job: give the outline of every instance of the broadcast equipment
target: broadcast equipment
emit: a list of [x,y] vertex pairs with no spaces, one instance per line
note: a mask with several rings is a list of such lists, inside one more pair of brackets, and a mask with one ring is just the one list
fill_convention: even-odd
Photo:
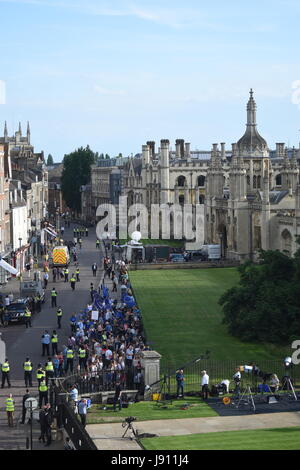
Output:
[[[127,432],[130,431],[131,431],[134,436],[134,438],[138,438],[138,434],[137,430],[135,430],[132,424],[132,422],[136,421],[138,419],[135,417],[131,416],[126,418],[122,424],[123,429],[124,428],[126,427],[124,434],[123,433],[122,438],[124,438]],[[131,436],[130,439],[133,439]]]
[[246,404],[245,403],[250,405],[250,411],[251,409],[254,413],[256,410],[256,409],[253,397],[250,386],[248,385],[247,385],[238,402],[236,406],[237,410],[240,407],[241,403],[244,404]]

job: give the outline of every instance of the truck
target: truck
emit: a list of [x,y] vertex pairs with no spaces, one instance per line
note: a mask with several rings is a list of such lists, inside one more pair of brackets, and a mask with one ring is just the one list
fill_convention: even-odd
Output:
[[217,260],[221,258],[221,245],[217,244],[212,244],[214,245],[202,245],[201,250],[201,251],[205,257],[209,260]]
[[70,260],[70,258],[69,251],[67,246],[57,246],[53,248],[52,255],[52,263],[53,267],[65,267],[69,264]]

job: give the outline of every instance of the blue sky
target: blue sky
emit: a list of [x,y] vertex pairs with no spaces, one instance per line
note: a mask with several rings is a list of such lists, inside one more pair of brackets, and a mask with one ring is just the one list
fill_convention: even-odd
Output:
[[225,141],[228,147],[244,133],[249,88],[253,87],[258,108],[257,118],[260,131],[272,149],[278,141],[298,146],[300,138],[300,95],[299,29],[300,2],[289,0],[253,0],[249,2],[234,0],[209,2],[189,0],[184,2],[176,0],[116,0],[109,2],[98,0],[0,0],[0,81],[4,82],[6,91],[5,103],[0,105],[0,130],[7,119],[9,134],[14,133],[20,120],[25,132],[26,122],[30,121],[32,138],[36,151],[44,150],[45,154],[52,153],[56,162],[79,146],[89,144],[93,150],[115,155],[122,151],[124,156],[141,151],[141,145],[149,140],[169,139],[173,147],[176,138],[182,138],[191,143],[191,149],[210,149],[212,143]]

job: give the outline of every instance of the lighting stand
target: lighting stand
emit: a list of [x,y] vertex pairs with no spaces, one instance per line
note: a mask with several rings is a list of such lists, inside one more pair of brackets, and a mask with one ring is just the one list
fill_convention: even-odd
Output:
[[246,403],[250,405],[250,409],[252,407],[254,413],[256,410],[255,404],[253,398],[253,397],[250,386],[248,384],[240,397],[236,407],[238,409],[240,406],[241,401],[245,398]]

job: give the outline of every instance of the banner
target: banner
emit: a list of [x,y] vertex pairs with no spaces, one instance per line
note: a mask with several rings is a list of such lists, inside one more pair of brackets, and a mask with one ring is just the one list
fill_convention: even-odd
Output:
[[14,275],[16,275],[18,274],[18,270],[12,266],[2,259],[0,259],[0,266],[7,271]]

